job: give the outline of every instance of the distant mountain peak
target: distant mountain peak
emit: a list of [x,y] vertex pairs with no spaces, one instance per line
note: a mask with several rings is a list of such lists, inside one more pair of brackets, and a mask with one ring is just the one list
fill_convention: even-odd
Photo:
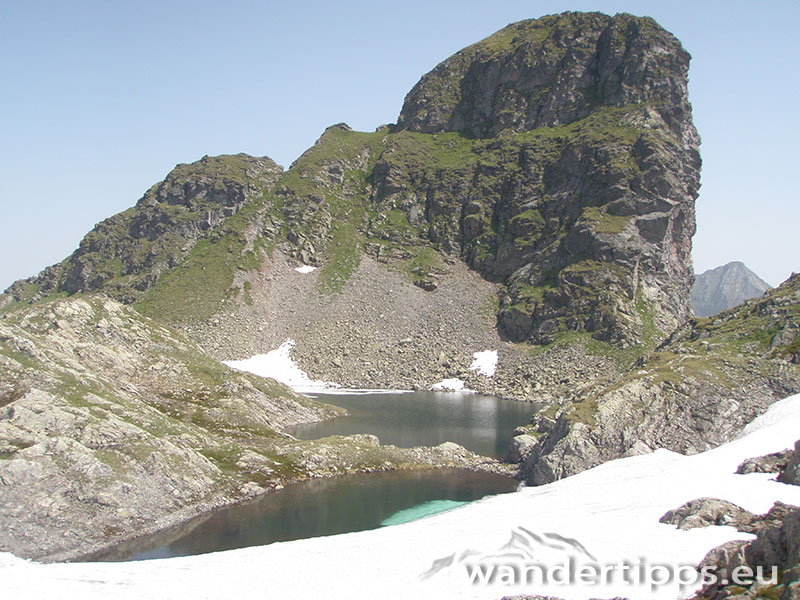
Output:
[[711,316],[741,303],[749,299],[760,296],[772,287],[740,261],[732,261],[722,266],[708,270],[697,276],[692,292],[692,306],[696,316],[703,317]]

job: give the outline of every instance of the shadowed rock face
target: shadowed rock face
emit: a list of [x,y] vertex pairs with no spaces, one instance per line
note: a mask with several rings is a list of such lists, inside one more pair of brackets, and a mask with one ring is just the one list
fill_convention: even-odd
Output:
[[[745,600],[761,598],[774,598],[782,600],[794,600],[800,592],[800,508],[776,502],[766,515],[751,515],[752,519],[744,526],[732,523],[738,530],[756,534],[756,539],[752,541],[739,540],[726,543],[710,551],[698,567],[707,569],[716,576],[716,581],[705,585],[691,600],[738,598]],[[735,572],[741,574],[743,568],[749,568],[754,573],[762,573],[756,578],[768,581],[736,581]]]
[[794,450],[789,455],[787,463],[780,473],[778,480],[779,482],[795,485],[800,485],[800,439],[795,444]]

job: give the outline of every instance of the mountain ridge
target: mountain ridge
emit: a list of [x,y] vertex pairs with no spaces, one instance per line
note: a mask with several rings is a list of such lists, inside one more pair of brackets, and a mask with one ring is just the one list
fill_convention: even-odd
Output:
[[[497,289],[486,302],[497,333],[486,334],[482,343],[507,346],[531,370],[536,366],[515,343],[546,349],[577,337],[601,344],[610,354],[630,348],[641,356],[689,315],[687,298],[693,275],[691,249],[700,160],[686,87],[689,56],[674,37],[649,20],[625,15],[566,13],[510,26],[439,64],[410,91],[396,126],[381,127],[374,133],[355,132],[343,124],[332,126],[284,172],[265,170],[264,180],[235,211],[204,230],[204,211],[189,211],[189,233],[165,242],[161,254],[172,257],[166,265],[142,259],[129,274],[108,249],[109,236],[98,230],[73,257],[36,278],[13,285],[2,302],[8,306],[57,293],[102,291],[200,339],[226,338],[206,349],[219,358],[240,358],[266,349],[257,332],[264,329],[268,308],[259,301],[281,288],[269,266],[291,260],[317,267],[316,292],[334,299],[366,259],[435,295],[460,261]],[[496,93],[484,103],[480,92],[450,98],[434,107],[427,104],[451,63],[459,67],[452,76],[467,87],[482,82]],[[351,345],[361,326],[356,322],[323,344],[326,360],[343,347],[352,357],[359,349]],[[533,399],[516,375],[508,385],[483,382],[489,391]],[[431,385],[432,369],[425,366],[420,376],[393,379],[394,386]],[[376,381],[345,367],[332,375],[374,388]],[[220,171],[207,185],[242,186]],[[421,362],[444,363],[420,344]],[[316,377],[322,363],[300,365]],[[443,340],[445,355],[463,351]],[[191,205],[185,189],[174,205]],[[159,222],[159,211],[136,218]],[[127,255],[127,239],[113,247]],[[153,207],[141,206],[130,210],[144,214]],[[440,340],[440,331],[429,331],[427,335]],[[423,120],[432,111],[442,118]],[[363,359],[376,363],[374,351]]]

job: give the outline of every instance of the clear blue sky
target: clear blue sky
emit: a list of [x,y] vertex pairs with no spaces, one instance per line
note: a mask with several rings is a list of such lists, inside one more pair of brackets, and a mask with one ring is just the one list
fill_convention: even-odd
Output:
[[1,288],[67,256],[95,223],[134,204],[149,186],[162,179],[177,163],[194,161],[207,154],[244,152],[269,156],[287,167],[328,125],[343,121],[362,131],[396,120],[405,94],[423,73],[454,52],[514,21],[569,10],[595,10],[653,16],[693,53],[689,87],[704,160],[694,257],[697,272],[740,259],[774,286],[800,267],[800,193],[795,178],[800,127],[797,104],[800,93],[800,47],[796,35],[800,4],[795,0],[762,2],[726,1],[561,1],[330,2],[80,1],[3,0],[0,4],[0,199]]

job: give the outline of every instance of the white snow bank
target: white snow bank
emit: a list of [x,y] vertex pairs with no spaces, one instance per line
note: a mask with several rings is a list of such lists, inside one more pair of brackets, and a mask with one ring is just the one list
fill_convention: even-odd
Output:
[[[611,585],[503,585],[502,580],[483,584],[470,583],[459,560],[465,550],[472,549],[478,557],[500,550],[520,527],[552,541],[551,533],[577,540],[602,566],[627,560],[674,566],[696,565],[711,548],[730,540],[751,538],[725,526],[683,531],[657,521],[665,512],[695,498],[707,496],[725,499],[762,514],[777,500],[800,505],[800,486],[779,484],[766,474],[737,475],[733,473],[742,460],[790,447],[800,435],[800,395],[778,403],[742,437],[715,450],[688,457],[661,449],[651,454],[612,461],[568,479],[490,498],[408,524],[369,531],[295,541],[199,556],[130,563],[75,563],[42,565],[16,560],[0,553],[0,579],[9,598],[59,597],[86,600],[113,598],[127,600],[214,598],[218,599],[309,598],[344,599],[377,597],[395,600],[492,599],[523,593],[559,596],[571,600],[614,597],[674,599],[680,594],[675,587],[632,586],[621,582]],[[441,569],[433,575],[431,567],[436,560]],[[553,556],[553,548],[544,548],[543,556]]]
[[495,374],[498,362],[498,352],[495,350],[488,350],[484,351],[476,352],[473,355],[473,360],[469,370],[477,371],[481,375],[491,378]]
[[294,270],[299,273],[303,274],[307,274],[312,272],[317,269],[316,268],[316,267],[308,265],[303,265],[299,267],[296,267]]
[[408,390],[376,389],[359,389],[343,388],[338,383],[316,380],[312,380],[297,364],[291,357],[291,351],[295,344],[294,340],[288,339],[276,349],[265,354],[255,355],[247,359],[242,360],[222,361],[226,366],[260,376],[272,378],[290,387],[299,393],[313,396],[319,394],[343,394],[352,395],[386,393],[412,393]]
[[318,380],[313,380],[295,363],[290,354],[295,343],[293,339],[288,339],[276,349],[264,354],[256,355],[243,360],[222,361],[229,367],[263,377],[272,378],[284,384],[301,393],[327,392],[332,391],[339,387],[337,384]]
[[472,393],[475,391],[465,388],[465,382],[457,378],[448,378],[430,386],[430,391],[442,391],[463,392]]

